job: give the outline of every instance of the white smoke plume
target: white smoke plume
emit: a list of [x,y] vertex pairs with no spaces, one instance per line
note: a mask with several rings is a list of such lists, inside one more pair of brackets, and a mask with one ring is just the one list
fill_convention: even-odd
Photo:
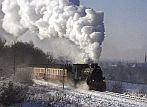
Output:
[[[11,35],[15,36],[16,37],[23,35],[27,32],[35,32],[35,34],[41,39],[39,40],[50,39],[58,39],[58,41],[61,39],[66,39],[71,44],[75,46],[79,52],[79,54],[75,53],[77,57],[79,56],[81,57],[80,61],[77,60],[73,62],[76,63],[87,63],[91,61],[94,62],[98,62],[100,55],[102,48],[101,50],[101,45],[104,39],[104,28],[103,19],[104,13],[99,11],[99,12],[94,11],[93,9],[87,8],[81,5],[79,0],[0,0],[0,8],[1,6],[0,15],[0,21],[1,19],[0,25],[0,29],[4,30]],[[75,50],[71,50],[73,54]],[[66,49],[69,50],[71,49]]]

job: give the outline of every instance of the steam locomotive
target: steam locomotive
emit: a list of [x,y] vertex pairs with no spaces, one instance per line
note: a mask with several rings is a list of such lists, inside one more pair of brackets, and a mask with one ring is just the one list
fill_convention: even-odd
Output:
[[90,75],[88,76],[87,81],[86,80],[88,87],[89,85],[89,90],[104,91],[106,90],[106,84],[104,80],[105,80],[105,77],[103,77],[103,73],[99,65],[98,67],[98,64],[91,64],[91,67],[92,71]]
[[[73,67],[73,72],[76,74],[74,74],[76,78],[75,77],[75,81],[86,80],[87,84],[89,88],[89,90],[103,91],[107,90],[106,89],[105,77],[103,77],[103,70],[102,72],[100,65],[99,67],[97,63],[93,63],[89,65],[87,64],[74,64]],[[86,72],[86,69],[88,69],[88,72]]]
[[64,64],[58,65],[49,65],[45,64],[39,65],[35,65],[31,66],[33,75],[34,78],[39,79],[43,79],[47,81],[54,81],[67,82],[72,81],[72,83],[74,83],[75,88],[77,84],[82,81],[86,81],[88,86],[89,86],[89,90],[104,91],[106,90],[106,84],[104,80],[106,79],[103,77],[103,73],[99,65],[95,63],[92,64],[71,64],[73,65],[69,64],[62,65]]

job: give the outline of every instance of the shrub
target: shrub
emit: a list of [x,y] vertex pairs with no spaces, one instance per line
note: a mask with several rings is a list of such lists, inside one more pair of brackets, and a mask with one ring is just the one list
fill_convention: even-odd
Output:
[[25,100],[27,94],[26,93],[28,89],[27,88],[27,87],[15,85],[14,83],[10,81],[9,83],[3,83],[3,84],[0,88],[0,100],[1,104],[7,106],[17,103],[19,103]]
[[145,97],[146,97],[147,94],[143,88],[139,88],[128,92],[128,94],[132,95],[132,96]]

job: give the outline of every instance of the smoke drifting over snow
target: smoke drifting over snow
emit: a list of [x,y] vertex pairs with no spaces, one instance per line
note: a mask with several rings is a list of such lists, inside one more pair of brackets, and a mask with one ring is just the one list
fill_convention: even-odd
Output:
[[[34,34],[40,38],[40,40],[44,41],[44,39],[49,39],[54,41],[53,44],[64,40],[69,41],[65,44],[60,46],[60,43],[59,45],[61,49],[63,48],[65,53],[70,50],[73,54],[75,53],[76,55],[69,55],[73,61],[73,63],[80,63],[97,62],[99,59],[101,51],[101,45],[104,39],[104,28],[103,19],[104,13],[102,12],[97,12],[92,9],[81,6],[79,0],[0,0],[1,9],[0,12],[0,21],[1,19],[0,26],[0,31],[3,30],[13,36],[16,37],[24,35],[29,32],[31,32],[30,36]],[[81,59],[78,60],[73,58],[76,56]],[[51,42],[48,44],[52,44],[52,41],[48,41]],[[71,48],[68,47],[69,45],[73,47]],[[67,45],[68,49],[66,46]]]

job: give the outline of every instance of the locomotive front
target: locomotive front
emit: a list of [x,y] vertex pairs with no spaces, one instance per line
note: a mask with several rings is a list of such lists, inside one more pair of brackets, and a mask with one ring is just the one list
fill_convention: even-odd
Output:
[[104,91],[106,90],[106,84],[104,80],[105,80],[105,77],[103,77],[103,73],[100,66],[97,66],[99,65],[95,63],[90,65],[91,72],[89,76],[87,78],[87,82],[86,80],[88,87],[89,85],[89,90]]

